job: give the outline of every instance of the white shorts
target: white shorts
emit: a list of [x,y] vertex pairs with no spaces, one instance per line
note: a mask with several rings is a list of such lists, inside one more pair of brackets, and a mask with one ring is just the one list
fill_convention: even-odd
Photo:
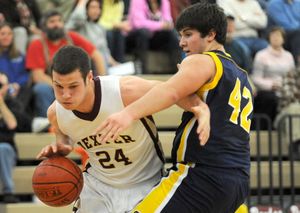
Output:
[[84,180],[84,186],[79,198],[74,205],[73,209],[74,213],[121,213],[130,212],[150,191],[160,180],[160,174],[155,175],[152,179],[127,187],[118,188],[108,185],[97,179],[85,171],[83,174]]

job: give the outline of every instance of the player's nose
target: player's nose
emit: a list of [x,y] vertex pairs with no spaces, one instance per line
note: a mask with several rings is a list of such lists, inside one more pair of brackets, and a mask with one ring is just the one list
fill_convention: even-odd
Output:
[[66,89],[64,90],[63,91],[62,97],[65,99],[67,99],[71,97],[71,94],[69,90]]

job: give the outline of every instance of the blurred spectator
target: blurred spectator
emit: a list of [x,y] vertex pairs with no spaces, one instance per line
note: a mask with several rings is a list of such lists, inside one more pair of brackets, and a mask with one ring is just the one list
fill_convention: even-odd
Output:
[[125,9],[124,1],[120,0],[103,0],[102,3],[103,4],[102,9],[102,13],[98,23],[106,29],[107,35],[108,46],[111,52],[113,58],[120,62],[125,62],[125,35],[132,29],[127,19]]
[[234,17],[228,14],[227,19],[227,28],[226,41],[224,45],[224,47],[227,53],[229,53],[234,60],[238,65],[249,73],[250,73],[252,68],[252,64],[251,55],[247,55],[248,51],[246,49],[247,47],[241,42],[237,40],[233,37],[233,33],[235,32],[235,28]]
[[[291,140],[291,149],[290,149],[293,153],[294,159],[300,160],[300,121],[299,117],[293,117],[290,122],[287,118],[287,115],[295,115],[300,116],[300,68],[289,72],[283,77],[283,81],[282,85],[283,85],[280,91],[280,95],[278,111],[279,112],[275,119],[274,124],[275,128],[284,128],[282,132],[286,140]],[[291,126],[293,128],[290,128],[290,124]]]
[[30,76],[25,67],[25,56],[19,52],[16,48],[13,38],[14,38],[14,34],[12,28],[9,23],[5,23],[0,24],[0,72],[5,73],[8,78],[10,84],[10,88],[9,92],[18,99],[22,104],[27,113],[31,114],[33,113],[30,104],[32,99],[31,82]]
[[175,22],[177,18],[177,17],[183,9],[190,5],[191,5],[191,0],[170,0],[171,15],[174,23],[175,23]]
[[291,52],[294,57],[296,63],[300,66],[300,1],[296,0],[270,0],[267,7],[267,11],[270,23],[270,25],[276,25],[280,26],[284,28],[286,32],[286,42],[285,47]]
[[54,96],[52,86],[52,80],[50,76],[50,71],[52,58],[59,48],[68,44],[73,44],[82,48],[89,54],[95,66],[96,74],[103,75],[105,74],[105,67],[103,58],[101,54],[92,43],[77,33],[73,32],[65,32],[64,26],[64,22],[60,13],[56,11],[49,11],[44,14],[41,27],[43,31],[43,34],[40,39],[36,39],[30,43],[26,57],[26,68],[32,71],[32,75],[34,84],[33,89],[35,100],[35,108],[39,117],[46,117],[47,109],[54,99]]
[[12,28],[9,23],[5,23],[0,24],[0,72],[5,75],[8,79],[9,87],[8,91],[8,95],[17,103],[19,103],[19,110],[24,114],[23,118],[26,114],[26,119],[24,118],[18,122],[18,132],[32,132],[30,131],[39,132],[46,129],[49,125],[49,121],[45,118],[39,118],[37,117],[33,118],[33,114],[34,114],[31,103],[33,98],[32,95],[31,79],[29,74],[25,68],[25,58],[15,47],[13,40],[13,33]]
[[278,107],[278,111],[282,111],[283,109],[287,107],[291,104],[296,103],[300,104],[300,68],[297,69],[299,70],[294,71],[290,71],[283,77],[282,84],[283,85],[280,91],[280,99]]
[[17,120],[14,114],[11,109],[12,107],[7,104],[6,97],[9,88],[8,86],[8,82],[7,78],[4,74],[0,74],[0,179],[2,183],[2,191],[4,195],[3,201],[6,203],[14,203],[19,202],[18,198],[14,194],[14,184],[12,176],[12,172],[17,160],[17,152],[14,140],[14,136],[15,130],[17,126]]
[[38,6],[35,0],[1,0],[0,14],[2,13],[4,18],[6,22],[12,24],[15,34],[15,42],[18,49],[22,54],[25,54],[28,42],[35,36],[40,34],[40,31],[38,27],[39,21],[41,17],[40,11]]
[[127,37],[128,46],[134,46],[133,51],[137,59],[141,60],[143,73],[147,73],[147,50],[160,50],[164,51],[168,54],[170,63],[170,70],[165,71],[168,73],[173,73],[177,71],[177,65],[181,60],[181,51],[179,47],[178,36],[174,29],[173,22],[171,15],[170,4],[168,0],[131,0],[129,10],[128,19],[133,29]]
[[111,55],[110,51],[107,45],[106,31],[102,26],[97,23],[101,14],[101,4],[100,0],[79,0],[79,1],[75,9],[71,14],[69,19],[66,24],[66,30],[72,30],[76,31],[82,35],[94,44],[101,53],[103,54],[105,62],[107,68],[111,66],[117,65],[118,63]]
[[[255,85],[258,91],[254,101],[254,112],[267,114],[273,122],[277,113],[277,109],[278,105],[279,95],[278,91],[282,86],[282,80],[283,76],[290,71],[295,69],[295,63],[291,53],[285,50],[284,50],[283,46],[285,34],[283,29],[279,27],[272,27],[270,31],[268,39],[269,39],[269,46],[261,51],[257,52],[254,59],[253,68],[252,78]],[[262,129],[266,129],[266,126],[262,125]]]
[[43,14],[50,10],[56,10],[60,13],[62,14],[64,20],[68,20],[69,16],[73,10],[76,5],[77,1],[78,0],[37,0],[37,2],[41,12],[41,14]]
[[215,0],[191,0],[191,4],[193,4],[201,2],[211,3],[212,4],[218,2]]
[[265,13],[262,9],[257,1],[249,0],[224,0],[217,3],[224,8],[225,14],[232,15],[235,19],[235,23],[236,29],[233,35],[234,37],[247,46],[251,56],[254,56],[256,52],[267,47],[268,43],[264,38],[259,38],[258,30],[265,29],[267,25],[267,17]]

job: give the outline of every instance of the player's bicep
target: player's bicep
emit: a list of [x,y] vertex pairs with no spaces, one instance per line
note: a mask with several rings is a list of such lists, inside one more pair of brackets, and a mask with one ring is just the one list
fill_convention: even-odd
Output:
[[190,56],[181,63],[179,71],[171,78],[166,82],[168,90],[174,91],[179,99],[181,99],[189,95],[193,94],[206,83],[210,81],[213,77],[215,73],[215,65],[212,59],[208,56],[198,54],[200,55]]

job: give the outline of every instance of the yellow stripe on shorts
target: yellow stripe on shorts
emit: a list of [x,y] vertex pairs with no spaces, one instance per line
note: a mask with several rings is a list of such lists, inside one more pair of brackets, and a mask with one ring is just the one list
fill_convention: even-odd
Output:
[[176,190],[180,185],[182,181],[186,176],[188,173],[188,169],[191,168],[187,165],[181,164],[177,164],[178,171],[171,170],[170,174],[166,177],[162,178],[161,182],[155,187],[152,190],[135,208],[132,212],[133,213],[159,213],[165,206],[172,197]]

